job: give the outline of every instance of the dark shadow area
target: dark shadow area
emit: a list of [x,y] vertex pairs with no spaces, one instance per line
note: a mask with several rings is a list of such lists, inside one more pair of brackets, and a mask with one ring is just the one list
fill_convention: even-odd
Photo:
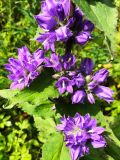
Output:
[[110,6],[108,7],[113,7],[114,9],[115,5],[113,0],[87,0],[87,2],[91,5],[96,5],[97,2],[105,3],[103,4]]
[[76,113],[77,112],[81,114],[82,115],[84,115],[88,113],[92,116],[95,116],[100,110],[100,108],[96,105],[92,105],[86,102],[83,104],[71,104],[71,102],[67,102],[61,97],[58,99],[57,99],[55,104],[56,108],[56,113],[60,113],[62,115],[66,114],[64,115],[74,116]]

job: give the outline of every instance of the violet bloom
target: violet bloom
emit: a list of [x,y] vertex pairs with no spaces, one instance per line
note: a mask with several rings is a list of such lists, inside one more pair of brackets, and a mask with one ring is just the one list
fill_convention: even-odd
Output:
[[73,94],[72,98],[72,102],[73,104],[76,103],[83,103],[86,96],[86,94],[84,90],[78,90]]
[[67,53],[64,55],[63,56],[61,61],[63,62],[61,62],[63,66],[63,67],[65,70],[69,70],[74,66],[76,62],[76,58],[74,54],[68,53]]
[[50,57],[51,58],[45,58],[45,67],[50,67],[54,69],[56,71],[68,71],[74,66],[76,61],[76,57],[72,54],[71,53],[67,53],[61,57],[60,56],[60,55],[55,54],[57,53],[52,53]]
[[76,37],[77,44],[78,43],[81,45],[85,45],[91,38],[91,34],[88,32],[83,31],[79,33]]
[[35,18],[39,25],[42,29],[50,31],[54,29],[58,25],[60,21],[64,21],[64,20],[68,15],[69,17],[70,9],[70,0],[47,0],[42,2],[41,9],[42,13],[41,13],[37,15],[35,15]]
[[64,26],[60,27],[54,31],[44,32],[46,33],[40,34],[40,36],[36,38],[36,40],[44,45],[44,48],[47,52],[50,48],[54,53],[55,51],[55,42],[58,41],[65,41],[70,37],[73,35],[73,34],[67,26]]
[[76,32],[75,39],[76,42],[81,45],[85,45],[91,38],[91,32],[92,32],[94,28],[94,24],[90,21],[86,19],[84,21],[84,15],[82,11],[78,8],[76,8],[73,16],[75,20],[74,19],[73,25],[74,23],[73,27],[74,26]]
[[65,137],[66,146],[69,147],[70,151],[71,158],[72,160],[76,160],[79,158],[80,158],[89,153],[89,148],[88,144],[91,143],[94,149],[95,148],[101,148],[106,146],[106,142],[102,134],[105,130],[105,129],[99,126],[97,126],[97,122],[96,119],[91,119],[90,115],[88,114],[84,115],[86,116],[82,116],[78,113],[75,113],[77,114],[72,118],[73,117],[68,117],[66,118],[65,116],[61,118],[61,124],[58,124],[57,127],[58,130],[63,132],[63,133]]
[[84,58],[81,62],[80,68],[81,72],[85,75],[90,75],[92,72],[94,65],[93,61],[89,58]]
[[101,69],[97,72],[95,73],[93,77],[92,76],[93,81],[98,81],[96,82],[101,83],[105,81],[106,81],[107,77],[108,79],[109,74],[108,70],[104,68],[102,69]]
[[91,104],[95,103],[95,98],[94,100],[93,94],[97,96],[99,98],[104,100],[109,103],[113,101],[114,99],[112,98],[113,94],[113,92],[110,88],[102,86],[101,84],[106,81],[107,78],[109,74],[108,70],[104,68],[105,69],[102,69],[97,72],[92,76],[92,70],[94,66],[94,65],[93,61],[89,58],[84,58],[86,59],[83,59],[81,63],[80,70],[82,73],[86,80],[87,89],[86,93],[87,91],[87,96],[88,100]]
[[70,37],[73,35],[73,34],[67,26],[61,26],[63,27],[59,27],[59,28],[55,30],[56,36],[56,41],[65,41]]
[[65,93],[63,92],[73,93],[73,88],[74,82],[68,78],[66,77],[63,77],[59,78],[55,85],[58,89],[61,94]]
[[73,79],[74,81],[76,86],[79,88],[82,86],[84,86],[85,82],[85,79],[81,73],[78,74],[74,76],[73,75]]
[[22,47],[23,48],[18,49],[18,59],[12,58],[9,59],[9,63],[4,65],[6,66],[5,67],[9,72],[8,78],[12,81],[13,81],[10,87],[12,89],[17,89],[15,88],[22,89],[30,84],[30,82],[34,80],[39,74],[39,72],[37,70],[38,67],[43,63],[44,59],[44,51],[39,49],[32,54],[31,54],[26,46]]
[[36,40],[44,45],[44,48],[47,52],[50,48],[54,53],[55,51],[55,45],[54,44],[56,40],[56,36],[55,32],[51,31],[53,32],[48,32],[41,34],[40,34],[39,38],[38,36]]
[[55,49],[54,45],[56,41],[65,41],[70,37],[73,35],[69,28],[65,25],[63,24],[60,28],[60,23],[64,22],[65,19],[69,16],[70,10],[70,0],[58,0],[60,1],[54,0],[47,0],[42,2],[41,9],[42,13],[35,15],[35,18],[38,23],[38,25],[46,32],[40,35],[36,40],[41,43],[43,43],[45,50],[49,50],[50,48],[54,53],[55,51]]
[[56,71],[61,71],[62,70],[62,66],[60,60],[60,56],[55,53],[51,54],[51,57],[49,58],[45,58],[45,67],[51,67]]
[[70,0],[58,0],[60,1],[56,0],[46,0],[46,3],[49,13],[51,16],[56,16],[54,17],[58,18],[59,21],[63,21],[65,18],[69,16],[70,12]]
[[109,103],[113,102],[114,100],[112,97],[114,93],[110,88],[103,86],[99,85],[99,86],[93,89],[93,93],[99,98],[104,100]]

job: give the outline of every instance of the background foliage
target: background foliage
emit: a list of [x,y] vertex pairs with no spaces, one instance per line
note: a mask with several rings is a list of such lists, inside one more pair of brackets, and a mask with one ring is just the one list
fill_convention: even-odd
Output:
[[[19,0],[15,1],[7,0],[0,0],[0,35],[0,89],[9,88],[10,81],[7,78],[7,73],[5,70],[3,65],[6,63],[9,57],[17,55],[17,48],[27,45],[31,49],[29,50],[33,51],[38,48],[39,44],[34,41],[33,37],[35,37],[37,26],[35,21],[32,15],[39,13],[40,7],[40,1],[36,0]],[[38,130],[35,127],[34,122],[32,117],[27,115],[27,114],[16,107],[16,109],[6,110],[1,107],[7,102],[1,98],[0,101],[0,160],[15,160],[29,160],[33,159],[37,160],[41,155],[41,150],[42,142],[45,142],[44,129],[41,133],[42,124],[49,126],[49,133],[54,125],[51,118],[49,119],[47,125],[44,119],[37,118],[35,119]],[[108,50],[105,44],[104,38],[101,33],[97,28],[93,34],[93,39],[84,49],[79,47],[80,46],[75,46],[73,52],[80,58],[82,54],[84,58],[85,57],[92,57],[95,62],[97,69],[104,67],[108,68],[110,72],[110,77],[108,81],[108,85],[115,91],[115,102],[108,106],[108,104],[103,102],[100,104],[113,131],[120,141],[120,100],[119,102],[120,96],[120,20],[118,19],[117,31],[116,36],[116,51],[111,54],[108,54]],[[120,5],[119,0],[115,0],[116,5],[120,11]],[[58,45],[58,52],[62,54],[63,50],[62,47]],[[42,138],[38,135],[42,134]],[[80,54],[78,56],[78,50]],[[37,100],[34,102],[37,104]],[[45,156],[45,153],[42,155]]]

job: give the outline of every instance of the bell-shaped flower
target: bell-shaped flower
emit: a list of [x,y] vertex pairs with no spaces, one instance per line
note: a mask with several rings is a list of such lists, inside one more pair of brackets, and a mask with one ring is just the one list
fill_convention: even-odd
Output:
[[56,71],[61,71],[62,70],[62,66],[60,60],[60,56],[55,53],[52,53],[50,58],[45,58],[45,67],[51,67]]
[[44,60],[44,54],[43,50],[38,49],[32,54],[31,54],[26,46],[23,47],[18,49],[18,59],[12,58],[9,59],[9,63],[4,65],[6,66],[5,67],[9,72],[8,78],[12,81],[13,81],[10,87],[12,89],[17,89],[15,88],[22,89],[30,84],[39,74],[38,67],[42,66],[42,64]]
[[62,56],[61,62],[63,66],[63,67],[65,70],[69,70],[74,66],[76,62],[76,58],[74,54],[70,53],[66,53],[66,54]]
[[78,90],[77,92],[76,90],[72,97],[72,101],[73,105],[75,103],[83,103],[86,96],[86,94],[84,90]]
[[61,94],[65,93],[63,92],[73,93],[73,88],[74,82],[68,78],[66,77],[63,77],[59,78],[55,85],[58,89]]
[[96,87],[93,91],[94,94],[99,98],[104,100],[109,103],[113,102],[114,101],[113,96],[114,92],[109,88],[104,86],[99,85],[101,86]]
[[94,65],[93,61],[91,60],[93,59],[88,58],[84,58],[81,62],[80,68],[81,72],[85,75],[90,75],[92,72]]
[[107,77],[108,79],[109,74],[108,70],[104,68],[102,69],[101,69],[97,72],[96,72],[92,78],[92,80],[98,83],[104,83],[102,82],[106,81]]

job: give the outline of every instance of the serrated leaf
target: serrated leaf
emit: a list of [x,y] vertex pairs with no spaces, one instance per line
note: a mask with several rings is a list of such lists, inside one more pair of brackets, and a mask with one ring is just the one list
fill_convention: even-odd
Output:
[[83,11],[89,20],[91,20],[95,25],[98,28],[102,31],[104,32],[105,36],[109,39],[111,44],[112,50],[114,50],[115,46],[115,33],[117,22],[117,10],[114,5],[114,1],[112,0],[74,0],[74,1]]
[[44,118],[44,119],[41,117],[34,117],[35,125],[37,129],[39,132],[39,136],[38,137],[41,142],[45,143],[47,139],[50,134],[55,132],[56,130],[56,126],[54,121],[53,118]]
[[49,138],[47,142],[43,145],[42,152],[42,156],[41,160],[71,160],[69,151],[67,147],[66,147],[64,143],[63,136],[59,133],[55,132],[57,133],[55,133],[50,137]]
[[96,116],[96,117],[98,121],[102,126],[106,128],[107,136],[106,134],[107,146],[105,149],[106,153],[113,157],[115,160],[119,160],[120,156],[119,157],[120,147],[120,142],[116,136],[114,134],[108,123],[107,124],[106,119],[102,112],[100,111]]
[[8,103],[6,104],[6,108],[11,108],[17,105],[17,106],[21,108],[26,112],[29,114],[37,116],[50,116],[53,114],[52,107],[54,104],[47,99],[50,97],[54,98],[58,95],[58,91],[56,90],[54,86],[54,82],[50,74],[46,73],[45,73],[41,75],[29,86],[31,87],[25,88],[25,89],[21,91],[9,90],[0,90],[0,96],[4,98],[8,99]]

